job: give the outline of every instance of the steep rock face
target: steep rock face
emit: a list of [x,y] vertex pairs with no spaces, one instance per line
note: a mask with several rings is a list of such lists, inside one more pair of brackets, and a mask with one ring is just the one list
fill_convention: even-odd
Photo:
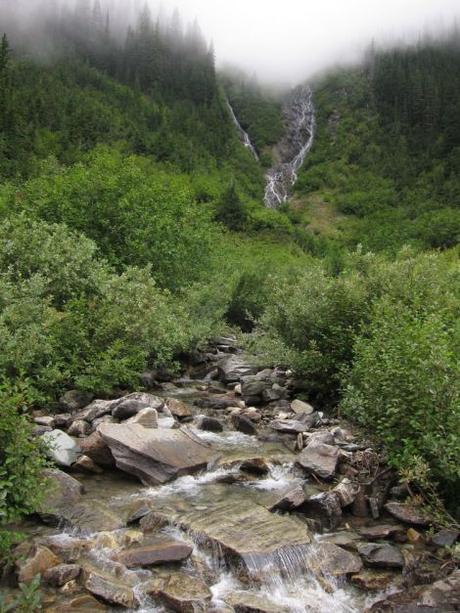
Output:
[[315,116],[311,90],[307,87],[298,87],[293,93],[290,100],[286,103],[284,110],[284,119],[286,127],[286,132],[284,137],[277,147],[276,153],[281,162],[269,170],[266,176],[265,205],[269,208],[276,208],[288,199],[290,189],[297,180],[297,174],[313,144],[315,125]]
[[145,485],[155,485],[163,483],[180,475],[194,472],[206,466],[213,455],[213,449],[187,430],[159,429],[147,429],[137,424],[100,424],[98,431],[114,456],[117,468],[140,479]]

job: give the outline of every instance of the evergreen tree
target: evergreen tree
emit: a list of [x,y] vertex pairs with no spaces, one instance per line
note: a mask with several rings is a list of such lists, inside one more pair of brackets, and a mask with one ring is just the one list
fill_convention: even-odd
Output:
[[232,180],[228,187],[224,192],[218,204],[216,212],[216,220],[224,224],[229,230],[238,231],[243,229],[247,221],[247,210],[238,193],[236,187],[234,180]]

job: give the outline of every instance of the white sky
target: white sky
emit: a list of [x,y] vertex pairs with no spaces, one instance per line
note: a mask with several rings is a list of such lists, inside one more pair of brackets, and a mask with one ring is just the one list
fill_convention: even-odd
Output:
[[[285,81],[297,81],[337,61],[354,59],[373,37],[378,41],[403,36],[413,36],[424,30],[448,26],[460,12],[460,0],[162,0],[168,8],[177,6],[182,16],[186,19],[197,17],[206,37],[214,40],[218,63],[230,62],[241,66],[251,73],[255,70],[261,78]],[[152,4],[158,4],[157,0],[152,0]]]

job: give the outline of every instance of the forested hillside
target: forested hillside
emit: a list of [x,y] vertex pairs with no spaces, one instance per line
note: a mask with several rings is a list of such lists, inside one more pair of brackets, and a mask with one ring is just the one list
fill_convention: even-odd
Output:
[[[265,170],[274,163],[273,150],[284,134],[283,104],[289,92],[274,92],[234,72],[217,75],[213,50],[195,22],[184,28],[178,13],[153,15],[146,9],[123,12],[116,3],[82,0],[72,3],[33,1],[39,11],[25,21],[21,2],[2,14],[0,58],[0,405],[0,567],[18,536],[1,528],[35,511],[43,489],[44,450],[41,438],[32,435],[31,417],[54,415],[63,394],[70,389],[108,399],[143,387],[139,375],[148,369],[176,376],[211,338],[231,332],[262,367],[280,367],[289,373],[290,391],[331,417],[345,417],[378,439],[392,468],[430,505],[439,525],[447,522],[442,500],[458,514],[460,400],[460,271],[457,259],[460,228],[460,47],[458,31],[443,39],[390,49],[371,48],[360,66],[337,69],[312,81],[316,120],[315,143],[299,176],[292,199],[275,211],[263,206]],[[227,99],[260,155],[258,162],[240,142],[227,105]],[[283,415],[287,402],[282,394],[269,409]]]
[[444,40],[423,40],[418,44],[389,50],[369,49],[366,61],[362,66],[336,71],[318,79],[315,85],[315,100],[318,118],[318,130],[315,146],[296,187],[299,197],[306,197],[306,208],[299,203],[295,208],[306,211],[308,221],[321,230],[322,220],[326,231],[338,232],[342,241],[351,246],[362,244],[365,249],[395,251],[405,243],[424,248],[445,248],[457,244],[460,234],[459,88],[460,47],[458,31],[454,31]]

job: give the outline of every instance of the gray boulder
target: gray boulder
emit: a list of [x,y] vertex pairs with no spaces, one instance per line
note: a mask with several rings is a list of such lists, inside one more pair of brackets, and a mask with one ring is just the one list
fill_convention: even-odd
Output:
[[101,424],[98,431],[114,456],[117,467],[121,470],[137,477],[146,485],[154,485],[162,483],[181,475],[194,472],[207,466],[214,452],[211,446],[205,443],[187,429],[146,429],[136,424]]
[[307,472],[312,473],[323,479],[331,479],[334,475],[336,471],[339,456],[339,452],[338,448],[330,445],[318,443],[318,444],[311,443],[296,457],[296,462],[306,470]]
[[47,447],[47,455],[58,465],[66,467],[70,467],[77,459],[80,453],[80,449],[76,442],[67,434],[59,430],[55,429],[50,432],[46,432],[41,436]]

